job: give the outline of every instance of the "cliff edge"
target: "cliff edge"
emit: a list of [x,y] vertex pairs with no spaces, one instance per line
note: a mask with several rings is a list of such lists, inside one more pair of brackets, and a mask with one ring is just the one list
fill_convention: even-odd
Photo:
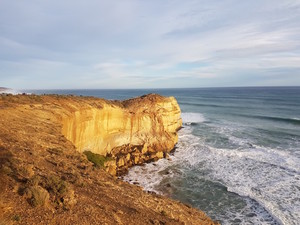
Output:
[[114,175],[126,172],[127,168],[135,165],[165,157],[174,147],[178,140],[177,131],[182,125],[179,105],[174,97],[164,97],[154,94],[150,94],[138,98],[122,101],[115,101],[111,102],[102,100],[97,100],[96,106],[74,102],[61,103],[68,106],[62,116],[62,132],[65,137],[73,143],[79,152],[88,151],[113,158],[107,165],[107,170]]
[[101,168],[95,167],[82,152],[86,151],[103,155],[109,159],[106,163],[106,169],[111,173],[122,173],[130,166],[166,156],[173,148],[177,140],[176,130],[181,127],[180,110],[175,98],[167,98],[157,95],[149,95],[125,101],[111,101],[90,97],[84,97],[49,95],[42,96],[32,95],[19,95],[1,94],[0,100],[0,224],[176,224],[217,224],[202,212],[181,203],[153,193],[146,193],[140,187],[123,182],[105,171],[105,167]]

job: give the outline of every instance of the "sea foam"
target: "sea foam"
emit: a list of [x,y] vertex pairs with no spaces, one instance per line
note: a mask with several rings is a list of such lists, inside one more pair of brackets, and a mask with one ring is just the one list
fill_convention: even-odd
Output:
[[198,113],[182,113],[181,116],[183,123],[183,124],[188,125],[200,123],[204,122],[206,120],[204,116],[202,115],[204,114]]
[[[242,215],[239,211],[235,212],[235,217],[243,223],[276,224],[296,224],[299,217],[300,208],[299,195],[300,180],[299,169],[300,162],[298,158],[294,157],[286,152],[278,149],[273,149],[255,145],[251,145],[251,147],[238,149],[229,149],[215,148],[205,143],[204,139],[198,136],[192,134],[193,126],[187,126],[179,132],[179,140],[175,154],[171,156],[171,160],[164,159],[154,163],[141,167],[132,168],[124,179],[133,183],[136,182],[147,190],[156,192],[162,194],[173,194],[161,185],[165,185],[165,180],[170,181],[184,177],[185,169],[199,171],[195,174],[203,174],[201,171],[207,171],[199,179],[205,179],[219,182],[226,187],[229,192],[233,192],[248,199]],[[185,123],[201,122],[206,121],[202,114],[187,113],[183,114]],[[222,224],[231,224],[230,219],[232,212],[228,211],[222,220]],[[244,216],[245,213],[256,215],[249,218]],[[286,208],[288,211],[282,211],[281,208]],[[195,186],[193,191],[198,192]],[[188,189],[193,187],[189,187],[186,191],[188,194]],[[292,182],[294,187],[291,187]]]

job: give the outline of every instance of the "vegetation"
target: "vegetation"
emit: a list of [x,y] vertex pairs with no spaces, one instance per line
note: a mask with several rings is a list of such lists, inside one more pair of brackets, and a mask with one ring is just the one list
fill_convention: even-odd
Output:
[[62,180],[59,176],[55,175],[51,175],[46,177],[34,176],[27,180],[24,188],[20,188],[19,193],[26,196],[30,204],[34,207],[47,205],[50,200],[57,207],[62,207],[65,209],[69,209],[77,202],[74,195],[74,191],[66,181]]
[[12,219],[15,221],[19,222],[20,220],[21,222],[21,217],[17,214],[15,215],[14,215]]
[[161,215],[166,216],[167,216],[167,214],[163,209],[161,212]]
[[54,194],[59,199],[67,192],[68,186],[67,188],[67,183],[57,176],[53,175],[49,177],[46,182],[46,188],[49,192]]
[[83,153],[86,155],[88,160],[93,163],[95,167],[99,168],[104,167],[104,163],[111,160],[111,158],[109,157],[105,157],[99,154],[94,153],[90,151],[84,151]]

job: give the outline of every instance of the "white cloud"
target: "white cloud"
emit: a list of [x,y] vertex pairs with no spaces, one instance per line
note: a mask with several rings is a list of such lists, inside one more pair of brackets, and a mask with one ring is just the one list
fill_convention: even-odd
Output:
[[[232,81],[236,85],[247,85],[246,77],[251,73],[256,73],[257,83],[266,76],[270,77],[269,85],[272,85],[272,73],[274,73],[274,83],[277,73],[274,69],[282,69],[280,73],[289,76],[291,70],[299,72],[300,42],[300,2],[296,0],[278,1],[280,0],[246,1],[229,0],[223,1],[191,0],[182,2],[178,0],[158,1],[127,0],[121,1],[58,1],[38,2],[33,0],[14,2],[3,0],[0,4],[1,35],[0,40],[0,81],[2,85],[20,88],[36,86],[48,88],[67,88],[80,87],[85,88],[144,87],[183,86],[201,86],[204,82],[211,86],[217,86]],[[300,77],[294,76],[289,79],[290,85],[300,84]],[[19,77],[20,81],[16,82],[15,77]],[[59,77],[60,83],[53,78]],[[29,82],[33,80],[40,82]]]

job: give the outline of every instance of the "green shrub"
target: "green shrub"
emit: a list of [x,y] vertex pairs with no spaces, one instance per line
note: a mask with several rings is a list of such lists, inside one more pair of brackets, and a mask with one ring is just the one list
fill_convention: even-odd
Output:
[[46,188],[53,197],[54,195],[54,203],[55,203],[57,207],[62,207],[65,209],[70,209],[76,202],[74,191],[68,183],[59,177],[55,175],[52,175],[47,178],[45,186]]
[[68,186],[67,188],[67,183],[60,178],[60,177],[53,175],[47,179],[46,188],[47,189],[55,195],[60,197],[60,196],[65,194],[67,192]]
[[167,216],[167,214],[163,209],[161,212],[161,215],[166,216]]
[[21,217],[18,215],[14,215],[12,218],[13,220],[18,222],[21,221]]
[[94,166],[100,168],[100,167],[104,167],[104,163],[111,160],[111,158],[102,156],[102,155],[94,153],[90,151],[84,151],[83,153],[86,155],[88,160],[94,164]]

